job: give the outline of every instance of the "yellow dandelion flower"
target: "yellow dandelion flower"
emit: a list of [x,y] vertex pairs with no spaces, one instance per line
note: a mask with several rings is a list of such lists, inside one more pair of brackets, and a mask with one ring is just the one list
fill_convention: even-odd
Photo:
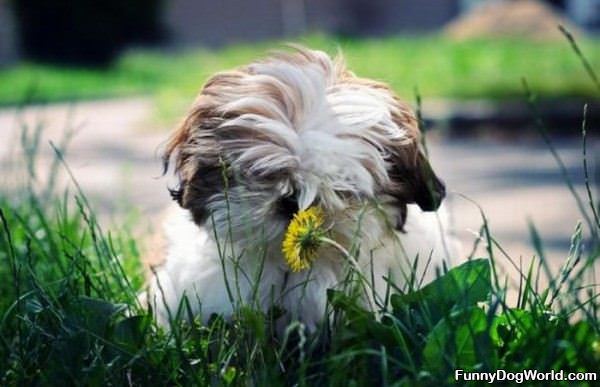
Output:
[[282,252],[287,263],[293,272],[298,272],[309,268],[316,255],[317,251],[323,240],[322,239],[325,233],[323,228],[324,220],[324,216],[322,210],[317,207],[309,207],[308,209],[297,212],[287,228],[282,245]]

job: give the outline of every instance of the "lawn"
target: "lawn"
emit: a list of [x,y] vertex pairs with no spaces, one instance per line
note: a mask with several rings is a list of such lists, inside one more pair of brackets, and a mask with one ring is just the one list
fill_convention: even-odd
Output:
[[[341,40],[322,35],[312,35],[297,40],[305,45],[334,53],[341,47],[351,68],[359,75],[387,81],[405,99],[413,98],[416,87],[424,98],[477,99],[501,99],[522,97],[521,77],[526,77],[534,91],[544,97],[589,97],[594,95],[594,87],[588,80],[576,57],[571,52],[568,42],[534,42],[523,40],[483,40],[463,42],[454,42],[439,36],[409,37],[395,37],[379,39]],[[258,44],[245,44],[212,51],[201,49],[182,51],[131,51],[124,54],[110,69],[65,68],[27,63],[0,70],[0,105],[15,104],[23,101],[36,102],[149,94],[157,98],[158,114],[168,118],[178,116],[187,106],[204,81],[209,75],[253,60],[274,48],[282,46],[282,42],[269,42]],[[600,66],[600,44],[594,40],[578,42],[594,68]]]
[[[230,321],[214,315],[207,324],[189,314],[185,299],[172,314],[169,330],[155,324],[151,312],[139,306],[136,297],[144,288],[139,251],[144,242],[135,240],[124,224],[107,231],[98,226],[93,209],[77,186],[68,192],[51,185],[40,187],[35,178],[34,153],[39,141],[34,132],[22,137],[29,156],[24,161],[24,171],[29,171],[31,179],[16,192],[0,192],[0,296],[0,384],[6,386],[36,385],[137,386],[155,385],[196,386],[214,385],[233,386],[364,386],[434,386],[455,385],[456,370],[487,372],[502,370],[515,373],[513,378],[524,378],[523,370],[539,371],[542,379],[550,372],[581,373],[579,377],[596,377],[600,364],[600,324],[594,267],[600,255],[600,225],[594,208],[583,204],[584,225],[579,225],[571,239],[571,248],[559,273],[552,273],[543,257],[543,248],[532,227],[532,242],[539,254],[526,268],[505,255],[483,215],[479,242],[488,247],[483,257],[470,256],[462,265],[441,272],[438,279],[419,290],[417,277],[394,285],[389,305],[378,305],[376,313],[365,309],[356,297],[362,279],[350,272],[345,292],[328,290],[329,310],[325,325],[314,334],[307,334],[300,324],[291,324],[282,336],[276,336],[274,327],[283,309],[266,314],[249,306],[240,307]],[[508,264],[519,267],[520,276],[510,280],[499,273],[498,266]],[[507,299],[509,285],[518,291],[517,301]],[[53,173],[64,173],[60,161]],[[573,381],[553,382],[568,387]],[[581,382],[576,385],[593,386],[595,382]],[[522,385],[538,385],[528,380]]]
[[[220,385],[229,386],[435,386],[456,385],[456,370],[487,372],[502,370],[514,373],[509,385],[548,385],[548,373],[561,371],[566,378],[579,371],[579,377],[600,378],[600,329],[598,292],[594,269],[600,256],[600,224],[597,201],[588,183],[584,198],[572,190],[584,220],[571,237],[571,246],[560,270],[553,273],[544,257],[544,247],[532,224],[531,242],[538,252],[526,268],[503,252],[483,212],[478,242],[486,247],[483,256],[468,256],[463,264],[440,272],[437,280],[419,289],[416,277],[394,287],[388,304],[378,305],[375,312],[365,309],[355,296],[362,280],[350,269],[346,292],[330,290],[327,294],[329,310],[322,328],[314,334],[307,334],[298,323],[290,325],[283,335],[274,334],[274,326],[285,311],[278,309],[266,314],[247,306],[240,307],[230,321],[214,315],[207,324],[190,313],[185,299],[171,317],[169,330],[155,324],[151,310],[141,308],[136,297],[143,288],[143,272],[140,262],[142,241],[134,239],[125,224],[105,231],[96,221],[95,212],[76,184],[69,192],[56,186],[54,177],[41,187],[34,168],[42,126],[23,132],[22,140],[26,155],[14,172],[29,175],[24,185],[10,191],[0,186],[0,383],[4,386],[38,385],[135,386],[157,385],[190,386]],[[77,74],[99,89],[105,76],[120,80],[120,93],[135,92],[134,84],[145,78],[155,83],[157,99],[170,90],[179,97],[196,88],[185,69],[192,69],[200,80],[217,68],[243,62],[255,55],[256,47],[244,46],[213,53],[188,53],[175,62],[162,54],[131,54],[106,73],[83,71]],[[435,46],[436,40],[404,41],[392,40],[343,43],[349,62],[366,75],[398,74],[381,53],[394,54],[396,63],[411,50],[457,50]],[[593,80],[587,79],[576,55],[565,57],[552,63],[554,74],[562,74],[558,61],[581,76],[583,95],[597,95]],[[485,43],[464,45],[463,49],[479,56],[480,65],[455,53],[455,61],[494,73],[494,65],[486,64]],[[511,265],[519,270],[518,278],[508,279],[497,270],[502,265]],[[399,76],[386,78],[400,90],[410,93],[413,86],[402,85]],[[68,172],[58,152],[52,175]],[[312,36],[312,45],[329,48],[333,41]],[[598,385],[591,382],[555,381],[551,385]],[[527,49],[507,42],[503,49],[515,54]],[[525,369],[536,373],[537,382],[523,381]],[[588,177],[585,146],[582,142],[582,165]],[[526,74],[532,89],[542,88],[530,75]],[[137,81],[126,76],[128,70],[141,75]],[[531,63],[533,74],[547,65]],[[516,300],[507,299],[509,289],[517,292]],[[429,93],[426,82],[420,86],[422,94]],[[70,78],[54,69],[56,77]],[[398,45],[407,51],[397,55]],[[440,68],[435,75],[448,76]],[[513,93],[524,94],[519,85]],[[165,77],[165,68],[175,72]],[[557,153],[557,168],[563,168]],[[543,135],[544,123],[537,120]],[[551,152],[553,142],[546,136]],[[563,83],[556,75],[553,82]]]

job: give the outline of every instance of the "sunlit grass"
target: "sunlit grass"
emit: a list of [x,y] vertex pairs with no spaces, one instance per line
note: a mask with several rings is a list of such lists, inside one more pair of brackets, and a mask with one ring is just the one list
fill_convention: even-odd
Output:
[[[40,186],[35,182],[34,154],[40,146],[36,130],[22,136],[27,153],[23,170],[32,178],[16,191],[0,191],[0,369],[1,385],[54,385],[58,382],[79,385],[341,385],[453,385],[454,369],[481,371],[534,369],[539,371],[596,372],[600,363],[600,341],[599,304],[594,271],[600,252],[598,219],[593,208],[584,207],[586,223],[577,226],[562,268],[554,273],[544,259],[532,257],[530,266],[519,268],[516,284],[517,300],[508,300],[507,279],[498,273],[498,266],[519,265],[503,253],[484,215],[478,241],[486,247],[484,255],[468,257],[465,263],[442,273],[434,282],[418,290],[418,281],[392,284],[389,303],[377,302],[375,312],[365,309],[356,289],[364,277],[351,271],[347,284],[337,291],[328,290],[328,316],[320,330],[309,335],[299,323],[293,323],[280,335],[275,334],[278,320],[287,311],[276,309],[266,314],[249,306],[240,306],[230,321],[215,315],[207,325],[191,314],[186,298],[172,314],[170,330],[155,324],[151,312],[140,307],[136,297],[144,288],[138,243],[122,226],[106,231],[98,225],[93,208],[75,183],[69,192],[53,186]],[[543,258],[543,247],[532,224],[532,242]],[[68,172],[57,149],[57,166],[52,173]]]
[[[308,46],[325,50],[333,54],[339,47],[343,50],[351,68],[359,75],[386,81],[403,97],[412,99],[416,86],[426,98],[478,99],[519,98],[522,94],[519,78],[526,77],[535,91],[546,97],[585,97],[593,95],[593,88],[565,42],[534,42],[523,40],[483,40],[464,42],[454,42],[437,36],[342,40],[322,35],[312,35],[295,40]],[[176,116],[182,111],[207,77],[215,72],[249,62],[264,54],[270,49],[280,47],[284,42],[273,41],[259,44],[241,44],[214,51],[202,49],[182,51],[133,51],[126,53],[110,68],[104,70],[56,67],[38,64],[23,64],[0,70],[0,105],[13,104],[26,100],[37,102],[149,94],[157,96],[158,106],[166,116]],[[596,40],[579,42],[592,65],[597,67],[600,63],[600,46]]]
[[[190,315],[186,299],[173,314],[169,331],[155,324],[151,312],[140,308],[136,296],[144,288],[138,244],[125,229],[102,230],[84,194],[76,188],[68,193],[54,187],[38,187],[32,180],[15,195],[0,194],[0,312],[0,384],[5,385],[54,385],[58,382],[79,385],[321,385],[453,385],[454,369],[485,371],[534,369],[539,371],[596,372],[600,363],[600,343],[597,290],[590,278],[600,253],[600,245],[594,236],[600,226],[590,222],[591,230],[578,226],[563,268],[552,275],[545,260],[533,258],[530,267],[519,270],[517,300],[508,302],[505,280],[496,269],[499,265],[514,264],[503,253],[484,217],[479,241],[488,247],[483,257],[469,257],[467,262],[440,274],[436,281],[418,290],[416,281],[394,284],[389,304],[378,303],[377,314],[365,309],[352,290],[352,282],[362,280],[360,276],[350,277],[345,291],[328,291],[329,317],[317,334],[307,334],[299,323],[292,323],[281,337],[274,334],[277,321],[285,311],[277,309],[268,314],[242,305],[229,322],[215,315],[208,325]],[[540,276],[549,286],[539,288]],[[25,148],[35,151],[38,146],[29,144]]]

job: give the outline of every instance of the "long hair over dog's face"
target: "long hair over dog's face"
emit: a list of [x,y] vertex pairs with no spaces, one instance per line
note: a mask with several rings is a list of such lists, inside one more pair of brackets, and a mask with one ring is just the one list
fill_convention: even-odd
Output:
[[167,144],[164,159],[166,168],[172,160],[181,185],[171,193],[181,206],[191,211],[194,221],[201,225],[211,220],[218,231],[233,230],[235,239],[258,233],[269,239],[280,238],[293,214],[312,205],[319,205],[332,221],[332,227],[357,221],[359,209],[374,201],[384,204],[396,228],[402,229],[406,214],[406,204],[416,203],[424,210],[436,210],[444,196],[444,186],[435,175],[420,149],[420,135],[416,118],[408,106],[401,102],[385,84],[357,77],[347,69],[340,58],[332,59],[323,52],[297,48],[293,52],[280,53],[238,69],[217,74],[207,81],[186,118]]

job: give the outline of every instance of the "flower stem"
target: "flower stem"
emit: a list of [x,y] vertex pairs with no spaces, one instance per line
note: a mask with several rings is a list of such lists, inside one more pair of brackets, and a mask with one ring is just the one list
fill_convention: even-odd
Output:
[[366,284],[370,289],[370,291],[364,287],[363,288],[370,307],[372,311],[375,311],[375,308],[372,291],[372,286],[363,273],[358,263],[354,257],[349,253],[349,251],[340,244],[332,239],[324,236],[320,236],[319,240],[330,245],[340,251],[344,257],[344,258],[348,260],[358,274],[364,286]]

